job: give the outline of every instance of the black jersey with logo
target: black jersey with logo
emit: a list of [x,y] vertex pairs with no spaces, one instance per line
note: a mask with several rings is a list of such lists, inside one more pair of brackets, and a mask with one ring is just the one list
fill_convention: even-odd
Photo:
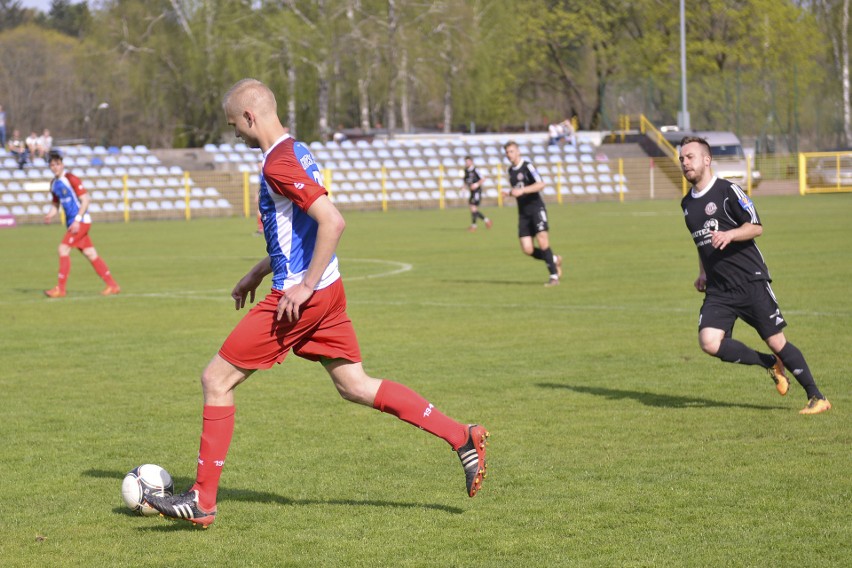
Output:
[[722,250],[713,248],[711,242],[711,231],[725,231],[737,228],[746,223],[761,225],[760,220],[753,203],[746,193],[737,185],[727,180],[714,177],[706,191],[699,192],[693,187],[682,200],[681,204],[685,221],[695,243],[707,277],[707,287],[728,290],[740,287],[751,281],[771,281],[767,266],[760,251],[756,245],[754,239],[740,242],[732,242]]
[[469,169],[465,169],[464,178],[464,183],[467,188],[473,191],[472,185],[478,182],[482,179],[478,173],[475,166]]
[[[509,183],[512,188],[522,188],[542,181],[542,178],[532,163],[523,159],[519,166],[512,166],[508,167]],[[524,194],[517,198],[519,213],[534,213],[545,207],[540,191],[534,193]]]

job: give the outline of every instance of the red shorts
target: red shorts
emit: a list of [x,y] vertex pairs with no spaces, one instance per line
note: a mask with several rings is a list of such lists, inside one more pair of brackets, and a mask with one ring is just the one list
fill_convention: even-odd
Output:
[[92,224],[86,223],[79,223],[79,229],[77,233],[72,233],[69,228],[62,241],[62,244],[82,250],[94,247],[94,246],[88,234]]
[[221,357],[237,367],[244,369],[269,369],[273,364],[282,362],[291,348],[296,356],[315,361],[327,358],[335,359],[340,358],[355,362],[361,362],[361,354],[352,323],[346,312],[346,299],[342,281],[338,279],[331,285],[314,293],[306,303],[302,305],[299,319],[294,322],[287,321],[285,315],[281,321],[276,320],[278,303],[284,292],[273,290],[247,313],[226,339],[219,351]]

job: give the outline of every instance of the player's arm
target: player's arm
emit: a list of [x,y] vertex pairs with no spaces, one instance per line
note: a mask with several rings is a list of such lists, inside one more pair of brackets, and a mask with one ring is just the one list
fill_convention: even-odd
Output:
[[737,228],[726,231],[716,231],[712,232],[711,241],[711,245],[717,249],[723,250],[732,242],[741,242],[751,240],[762,235],[763,229],[762,225],[747,222]]
[[235,301],[235,309],[238,310],[245,306],[246,300],[248,294],[250,303],[253,303],[255,298],[255,291],[265,277],[272,272],[271,265],[271,258],[267,256],[255,265],[236,285],[230,294]]
[[481,173],[477,169],[477,174],[479,177],[479,179],[475,184],[471,185],[472,189],[481,189],[484,184],[487,177],[485,174]]
[[511,195],[514,197],[518,197],[526,194],[537,193],[542,191],[545,187],[545,183],[542,181],[538,181],[530,185],[519,188],[513,188],[511,191]]
[[295,321],[299,316],[300,308],[312,295],[322,276],[332,259],[345,227],[345,221],[340,213],[326,195],[321,195],[308,207],[307,214],[318,223],[317,236],[311,261],[301,283],[287,289],[278,306],[278,320],[286,315],[288,321]]

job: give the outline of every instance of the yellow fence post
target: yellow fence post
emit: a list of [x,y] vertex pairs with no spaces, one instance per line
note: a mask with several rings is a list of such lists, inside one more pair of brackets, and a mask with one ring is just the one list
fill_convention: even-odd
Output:
[[503,207],[503,198],[502,183],[503,179],[501,173],[499,165],[495,165],[496,174],[495,177],[497,181],[498,205],[498,207]]
[[245,171],[243,174],[243,186],[244,208],[244,214],[245,218],[249,218],[250,205],[249,186],[249,172]]
[[129,216],[130,212],[129,199],[128,180],[128,176],[129,175],[125,174],[122,176],[123,188],[124,219],[125,223],[129,222]]
[[557,200],[560,205],[563,203],[562,194],[562,162],[558,162],[557,165],[558,170],[557,171]]
[[386,171],[386,167],[382,165],[381,172],[382,210],[384,212],[388,211],[387,194]]
[[191,218],[190,201],[190,181],[189,172],[185,170],[184,175],[185,203],[185,218],[188,222]]
[[332,177],[332,173],[330,169],[324,169],[323,172],[323,180],[324,186],[327,190],[329,199],[332,199],[333,181]]
[[619,201],[623,203],[624,199],[624,178],[623,171],[624,173],[623,162],[623,158],[619,158],[618,161],[619,183]]
[[807,180],[806,173],[806,161],[804,153],[798,153],[798,166],[799,188],[799,192],[803,197],[806,193]]
[[439,203],[440,209],[445,209],[445,199],[444,172],[444,168],[443,164],[439,164]]
[[746,155],[746,186],[747,184],[746,191],[748,196],[752,196],[752,170],[751,157],[748,155]]

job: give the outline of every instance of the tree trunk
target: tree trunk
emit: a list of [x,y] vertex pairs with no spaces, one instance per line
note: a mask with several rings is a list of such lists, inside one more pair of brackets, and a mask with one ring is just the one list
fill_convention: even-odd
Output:
[[846,147],[852,147],[852,104],[850,101],[850,68],[849,39],[848,35],[849,25],[849,20],[850,0],[844,0],[842,9],[841,28],[841,67],[842,65],[841,75],[843,99],[843,117],[845,140]]
[[328,65],[327,61],[320,61],[317,67],[318,75],[318,125],[320,137],[324,141],[328,141],[329,137],[329,110],[330,88],[328,76]]
[[400,113],[402,121],[402,130],[406,133],[410,133],[412,129],[409,109],[408,70],[408,51],[404,48],[401,55],[400,70]]
[[392,136],[396,126],[396,118],[395,107],[397,91],[398,73],[398,69],[396,61],[396,35],[398,23],[395,7],[395,0],[388,0],[388,49],[390,68],[389,72],[390,76],[388,90],[386,114],[387,117],[386,124],[388,135]]

